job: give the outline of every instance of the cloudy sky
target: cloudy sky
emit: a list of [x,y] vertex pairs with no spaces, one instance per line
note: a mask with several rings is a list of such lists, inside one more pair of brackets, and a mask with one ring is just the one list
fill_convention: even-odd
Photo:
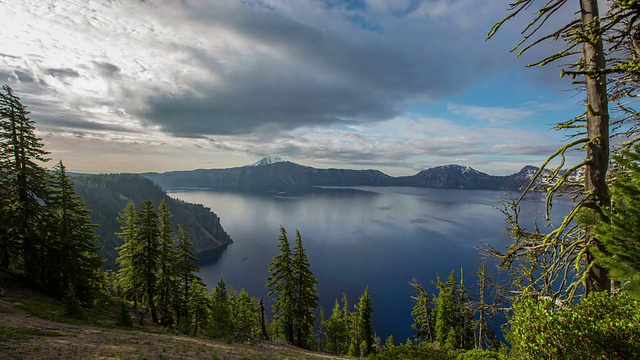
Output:
[[[250,163],[269,155],[316,167],[375,168],[393,175],[407,175],[428,167],[453,163],[467,165],[492,174],[513,173],[526,164],[538,164],[563,141],[563,134],[550,130],[555,123],[581,114],[582,96],[573,91],[569,80],[559,79],[559,66],[528,69],[524,65],[552,51],[547,44],[518,59],[508,50],[521,39],[520,31],[530,18],[526,16],[510,21],[494,40],[484,41],[492,24],[505,16],[509,1],[447,0],[0,0],[3,25],[0,34],[0,82],[9,84],[28,107],[53,161],[63,160],[69,169],[79,171],[132,172],[231,167]],[[576,9],[567,9],[550,26],[566,22]]]

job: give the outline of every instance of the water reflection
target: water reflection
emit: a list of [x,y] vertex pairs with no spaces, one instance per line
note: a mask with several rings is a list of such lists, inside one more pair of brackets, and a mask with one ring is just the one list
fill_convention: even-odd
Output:
[[[253,296],[266,296],[265,280],[268,275],[268,266],[275,255],[279,225],[284,226],[293,237],[295,229],[299,229],[314,273],[318,278],[321,305],[330,311],[335,299],[346,293],[353,302],[368,285],[374,306],[373,322],[379,336],[385,338],[392,332],[397,339],[405,339],[412,335],[411,322],[411,289],[408,283],[414,276],[431,292],[437,292],[431,284],[438,272],[446,277],[452,269],[467,268],[467,283],[476,283],[471,274],[479,262],[478,248],[486,243],[497,248],[506,248],[504,216],[496,209],[504,193],[492,191],[437,189],[359,187],[355,188],[319,188],[310,193],[286,194],[281,193],[262,195],[216,192],[204,190],[187,190],[171,191],[170,195],[192,202],[201,203],[213,209],[221,218],[221,222],[234,241],[229,247],[200,259],[201,276],[211,289],[221,277],[238,289],[245,288]],[[544,210],[543,197],[533,196],[524,202],[531,213]]]

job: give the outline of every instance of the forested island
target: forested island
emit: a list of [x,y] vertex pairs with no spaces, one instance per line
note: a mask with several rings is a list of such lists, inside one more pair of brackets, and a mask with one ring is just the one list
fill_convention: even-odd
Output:
[[[47,169],[49,157],[26,107],[7,84],[0,95],[0,356],[15,358],[301,358],[436,359],[638,359],[640,352],[640,144],[637,127],[640,62],[639,32],[640,8],[638,1],[612,1],[601,15],[596,0],[581,0],[578,18],[547,34],[547,21],[568,2],[557,0],[540,6],[524,32],[524,40],[515,47],[521,54],[546,41],[562,39],[566,47],[534,63],[541,66],[581,53],[581,58],[563,70],[586,95],[584,114],[557,124],[557,129],[573,131],[566,142],[538,168],[524,168],[525,175],[514,188],[522,189],[522,196],[502,205],[511,244],[505,249],[483,249],[506,275],[507,282],[494,282],[483,260],[477,269],[453,269],[445,281],[439,274],[433,280],[438,294],[427,293],[423,284],[411,280],[414,335],[407,339],[379,338],[372,322],[373,314],[380,312],[365,286],[357,299],[337,298],[332,309],[318,308],[318,282],[304,248],[303,236],[297,229],[292,245],[285,227],[279,226],[278,255],[274,256],[264,283],[270,298],[257,298],[221,278],[215,288],[207,289],[194,262],[196,254],[232,242],[216,215],[202,206],[184,203],[166,196],[160,186],[209,186],[227,190],[285,191],[288,185],[300,190],[315,186],[439,186],[450,180],[455,188],[506,188],[505,183],[469,168],[453,166],[425,172],[406,179],[394,179],[378,171],[321,170],[290,163],[278,163],[249,168],[194,171],[186,181],[186,173],[144,174],[158,184],[135,174],[71,176],[62,161]],[[546,213],[541,222],[525,228],[520,205],[523,197],[538,186],[543,180],[547,194]],[[571,193],[573,205],[557,224],[548,216],[559,192]],[[489,39],[508,21],[534,5],[531,0],[512,3],[508,16],[489,31]],[[489,324],[497,314],[508,315],[501,342]],[[585,152],[583,162],[567,165],[565,154],[573,150]],[[464,271],[475,273],[475,283],[464,282]],[[612,122],[610,108],[621,114]],[[264,187],[256,178],[270,178]]]

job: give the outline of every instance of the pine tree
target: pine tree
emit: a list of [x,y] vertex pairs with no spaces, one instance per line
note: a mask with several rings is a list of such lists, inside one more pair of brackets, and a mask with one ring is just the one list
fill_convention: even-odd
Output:
[[332,313],[332,314],[327,323],[326,328],[326,345],[325,350],[328,352],[339,355],[346,354],[348,349],[350,337],[349,331],[348,314],[344,313],[339,304],[337,298]]
[[286,234],[286,230],[281,226],[278,246],[280,253],[274,258],[269,267],[270,275],[267,279],[267,287],[270,289],[269,296],[278,295],[274,298],[273,311],[273,321],[279,333],[283,334],[287,342],[294,344],[294,313],[295,309],[294,268],[290,246]]
[[63,164],[59,161],[51,176],[51,195],[46,205],[47,210],[50,233],[43,247],[45,251],[44,268],[44,282],[46,287],[56,294],[61,294],[71,284],[77,296],[85,303],[90,303],[98,289],[102,278],[100,271],[102,261],[97,254],[95,227],[91,220],[90,214],[80,197],[76,195],[72,181],[67,174]]
[[206,327],[210,316],[209,310],[210,302],[206,293],[206,287],[200,279],[196,277],[193,282],[192,286],[189,293],[188,302],[189,314],[191,315],[191,319],[190,323],[193,329],[193,334],[198,335],[202,327]]
[[[452,271],[447,281],[443,284],[438,276],[436,284],[439,290],[439,294],[435,301],[436,305],[435,311],[436,315],[435,329],[436,335],[436,341],[443,346],[457,343],[456,329],[460,326],[459,321],[459,309],[457,301],[457,282],[454,270]],[[452,336],[450,330],[454,330],[453,339],[449,339]]]
[[[361,297],[357,306],[358,314],[358,324],[360,340],[360,344],[365,344],[360,346],[361,351],[360,356],[366,356],[372,353],[374,349],[373,344],[374,346],[375,335],[372,323],[372,305],[370,295],[369,295],[368,286]],[[364,349],[366,353],[361,352]]]
[[229,296],[224,279],[221,279],[216,288],[213,289],[210,296],[210,327],[211,325],[210,334],[215,338],[230,339],[232,332],[232,316]]
[[430,297],[428,293],[424,289],[417,281],[415,278],[410,284],[416,294],[411,298],[415,303],[411,314],[414,319],[412,326],[416,331],[414,337],[417,343],[425,341],[430,343],[435,342],[435,320]]
[[[151,313],[153,323],[158,323],[157,308],[155,303],[155,299],[157,288],[157,273],[159,262],[160,250],[158,220],[158,214],[154,209],[153,203],[149,200],[145,200],[142,205],[138,215],[139,228],[137,233],[139,246],[134,249],[133,261],[140,264],[139,268],[142,273],[141,294],[148,309]],[[143,323],[144,312],[140,320],[141,326]]]
[[0,235],[0,265],[6,268],[13,264],[23,267],[27,277],[37,283],[41,283],[42,261],[42,240],[46,231],[42,227],[45,214],[41,201],[46,201],[48,194],[47,188],[48,174],[39,164],[49,161],[40,138],[36,137],[34,123],[28,116],[29,112],[9,86],[4,85],[0,94],[0,158],[1,184]]
[[255,336],[256,320],[256,310],[254,306],[254,301],[243,288],[238,295],[233,318],[233,330],[234,334],[233,336],[235,340],[244,342],[250,340]]
[[315,350],[320,351],[325,351],[326,343],[326,330],[328,321],[327,321],[325,308],[321,306],[320,308],[318,321],[316,327],[317,331],[316,332],[316,346]]
[[161,325],[166,326],[172,323],[172,315],[170,310],[172,289],[176,287],[175,274],[176,272],[174,268],[177,262],[177,253],[174,244],[173,231],[171,227],[171,214],[164,198],[159,206],[160,214],[159,218],[160,222],[159,234],[160,242],[160,250],[158,281],[158,302],[160,317],[160,321]]
[[294,327],[296,331],[295,338],[295,344],[301,347],[308,348],[313,338],[313,328],[315,317],[314,313],[319,299],[316,288],[317,280],[312,273],[310,269],[310,264],[303,247],[300,233],[296,229],[296,241],[293,253],[293,275],[295,280],[294,301],[295,305],[294,316]]
[[119,265],[118,276],[118,280],[122,289],[123,297],[134,301],[134,310],[137,310],[137,305],[142,294],[140,290],[143,282],[142,273],[142,269],[136,256],[137,250],[140,247],[138,233],[138,215],[135,204],[131,199],[117,218],[121,225],[121,232],[116,234],[124,243],[116,249],[119,255],[115,262]]
[[611,221],[607,222],[601,221],[596,223],[595,230],[596,234],[606,249],[606,253],[593,249],[599,263],[610,271],[613,279],[622,282],[622,289],[630,293],[636,297],[640,298],[640,145],[636,145],[632,150],[628,150],[615,157],[618,172],[616,178],[611,187],[612,207],[604,210]]
[[190,289],[195,278],[194,273],[199,272],[199,268],[191,262],[196,259],[191,250],[192,243],[189,239],[189,235],[183,226],[178,224],[178,233],[175,238],[176,246],[176,261],[173,267],[176,278],[176,285],[172,290],[172,295],[174,311],[178,319],[190,319],[189,310],[187,305],[189,298]]

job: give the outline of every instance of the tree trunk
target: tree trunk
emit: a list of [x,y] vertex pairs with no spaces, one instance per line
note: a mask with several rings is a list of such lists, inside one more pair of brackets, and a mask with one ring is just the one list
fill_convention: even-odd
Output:
[[[607,189],[606,176],[609,163],[609,124],[608,103],[605,70],[605,60],[602,37],[598,34],[591,37],[591,42],[583,43],[583,56],[586,86],[586,103],[587,133],[591,141],[587,147],[587,162],[585,174],[585,189],[589,198],[588,204],[595,208],[598,216],[603,218],[604,214],[599,210],[611,204]],[[587,254],[586,259],[587,265],[592,265],[587,281],[586,292],[611,290],[611,283],[606,269],[591,263],[594,261],[591,255]],[[594,21],[599,21],[598,5],[597,0],[580,0],[581,8],[581,21],[584,26],[588,26]],[[588,227],[585,235],[589,238],[595,236]],[[597,239],[593,239],[597,247],[602,248]]]

